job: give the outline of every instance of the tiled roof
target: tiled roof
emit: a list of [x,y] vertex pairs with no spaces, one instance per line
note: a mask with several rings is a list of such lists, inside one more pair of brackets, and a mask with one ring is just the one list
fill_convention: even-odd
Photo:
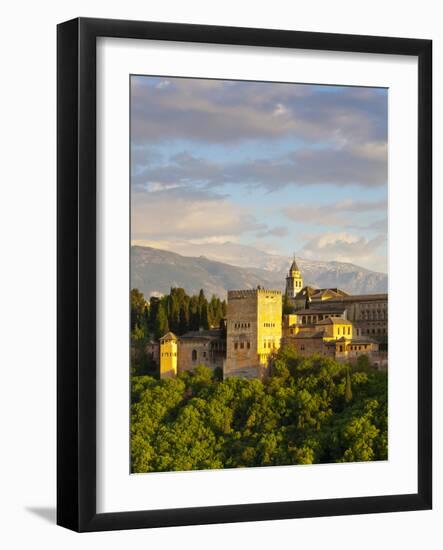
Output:
[[324,331],[317,331],[315,332],[300,332],[294,336],[293,337],[293,338],[300,339],[321,338],[325,337],[324,336]]
[[290,270],[291,271],[300,271],[295,260],[295,257],[291,265]]
[[336,324],[337,324],[343,325],[342,324],[348,325],[352,325],[353,324],[349,321],[345,319],[333,317],[329,317],[329,318],[323,320],[316,323],[316,325]]
[[312,315],[330,314],[337,313],[342,314],[347,310],[343,307],[331,308],[325,308],[323,309],[319,307],[317,308],[313,307],[308,309],[303,309],[295,311],[296,316],[297,315],[309,315],[314,314]]
[[180,339],[204,339],[208,340],[219,339],[223,337],[223,331],[220,329],[207,329],[209,330],[190,331],[180,336]]
[[164,336],[159,339],[161,340],[177,340],[177,338],[175,334],[170,331],[169,332],[164,335]]

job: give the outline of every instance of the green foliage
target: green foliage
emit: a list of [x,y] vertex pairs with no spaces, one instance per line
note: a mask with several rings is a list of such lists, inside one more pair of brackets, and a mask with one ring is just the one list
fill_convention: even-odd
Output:
[[131,306],[131,371],[133,375],[142,375],[152,371],[155,367],[147,357],[145,350],[149,337],[150,311],[150,304],[146,302],[143,294],[136,289],[132,289],[130,294]]
[[143,294],[137,289],[132,289],[130,294],[131,306],[131,332],[137,327],[144,331],[149,321],[149,305],[145,300]]
[[360,370],[365,371],[363,370],[368,370],[370,367],[370,362],[369,357],[365,354],[358,356],[357,361],[357,365],[359,369]]
[[350,373],[349,366],[346,371],[346,376],[345,395],[345,400],[348,404],[351,401],[353,396],[352,391],[352,387]]
[[179,336],[191,330],[218,328],[226,314],[226,302],[213,295],[209,302],[201,289],[198,295],[188,296],[183,288],[171,288],[170,293],[162,297],[151,297],[148,304],[141,292],[137,289],[131,290],[131,332],[138,326],[141,327],[145,338],[150,335],[157,339],[170,330]]
[[156,339],[158,339],[165,335],[170,329],[169,324],[167,313],[166,313],[164,304],[160,302],[158,309],[157,318],[156,316],[154,327],[154,334]]
[[[139,472],[223,468],[377,460],[387,459],[387,374],[370,369],[361,372],[358,366],[352,368],[321,356],[301,358],[290,347],[279,351],[273,365],[273,374],[266,382],[236,378],[221,379],[221,372],[213,373],[202,365],[191,372],[181,373],[176,379],[158,380],[145,376],[133,376],[132,381],[132,407],[131,438],[132,472]],[[353,396],[349,400],[349,388]]]
[[282,313],[285,314],[291,314],[295,312],[295,306],[290,303],[287,295],[285,294],[283,295],[282,308]]

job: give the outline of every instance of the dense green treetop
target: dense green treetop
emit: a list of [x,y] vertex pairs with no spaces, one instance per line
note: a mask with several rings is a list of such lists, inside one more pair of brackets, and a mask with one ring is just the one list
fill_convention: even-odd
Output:
[[266,382],[231,377],[222,382],[220,372],[213,373],[204,366],[197,367],[193,372],[180,373],[176,379],[157,380],[148,376],[132,376],[131,464],[133,472],[181,470],[377,460],[387,460],[387,374],[361,365],[351,367],[321,356],[302,358],[289,348],[278,351],[272,367],[273,374]]

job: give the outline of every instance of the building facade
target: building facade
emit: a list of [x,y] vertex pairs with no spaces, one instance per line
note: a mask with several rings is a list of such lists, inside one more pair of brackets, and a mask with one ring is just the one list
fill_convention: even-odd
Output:
[[224,376],[262,377],[267,375],[270,355],[280,348],[282,332],[282,295],[281,291],[258,288],[253,290],[228,291],[227,312],[227,331],[226,358],[223,369]]
[[226,356],[226,335],[224,330],[220,329],[213,329],[188,332],[181,336],[177,336],[170,331],[157,342],[149,342],[146,349],[149,358],[159,366],[160,378],[174,377],[180,372],[193,370],[197,366],[202,365],[213,370],[217,368],[223,369],[223,362]]
[[309,304],[309,310],[313,316],[317,310],[328,311],[338,311],[344,308],[346,318],[353,323],[355,330],[357,336],[366,337],[370,337],[379,342],[384,350],[387,351],[388,333],[388,294],[385,293],[381,294],[359,295],[348,295],[329,299],[321,302],[311,301]]
[[175,377],[177,373],[178,351],[178,338],[171,332],[169,332],[159,340],[159,357],[160,377],[163,378]]
[[226,336],[225,331],[218,329],[204,330],[188,332],[178,338],[178,372],[189,371],[193,370],[196,366],[201,365],[205,366],[213,370],[217,368],[223,369],[223,362],[226,356]]
[[360,355],[367,355],[371,363],[381,368],[387,368],[388,310],[388,294],[350,295],[339,288],[319,289],[304,285],[302,276],[294,258],[286,278],[285,307],[289,304],[291,313],[283,313],[283,297],[281,291],[259,288],[248,290],[229,290],[228,295],[225,328],[189,332],[178,337],[170,332],[161,338],[158,344],[150,342],[146,349],[150,357],[159,364],[160,377],[170,377],[184,371],[192,371],[197,365],[203,365],[214,370],[218,368],[223,369],[223,377],[263,378],[269,375],[272,356],[280,347],[291,346],[302,356],[309,356],[315,353],[342,361],[355,362]]
[[293,304],[296,297],[303,288],[303,281],[301,273],[294,258],[289,270],[288,274],[286,278],[286,285],[285,294],[287,303]]
[[[311,323],[296,325],[295,330],[285,335],[283,339],[282,345],[294,348],[300,356],[308,357],[313,354],[317,354],[330,357],[340,362],[354,363],[362,355],[366,355],[374,363],[383,359],[379,351],[379,343],[368,337],[356,337],[353,323],[343,317],[333,316],[327,316],[321,320],[316,320]],[[385,367],[385,363],[376,366]]]

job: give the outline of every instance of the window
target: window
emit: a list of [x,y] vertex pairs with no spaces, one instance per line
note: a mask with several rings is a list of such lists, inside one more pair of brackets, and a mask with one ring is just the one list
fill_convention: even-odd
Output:
[[237,350],[238,348],[238,343],[235,343],[234,345],[234,349]]
[[350,327],[348,327],[348,335],[350,335]]
[[196,361],[197,359],[197,352],[194,348],[194,350],[192,350],[192,361]]
[[242,341],[240,344],[240,349],[244,349],[244,344]]

